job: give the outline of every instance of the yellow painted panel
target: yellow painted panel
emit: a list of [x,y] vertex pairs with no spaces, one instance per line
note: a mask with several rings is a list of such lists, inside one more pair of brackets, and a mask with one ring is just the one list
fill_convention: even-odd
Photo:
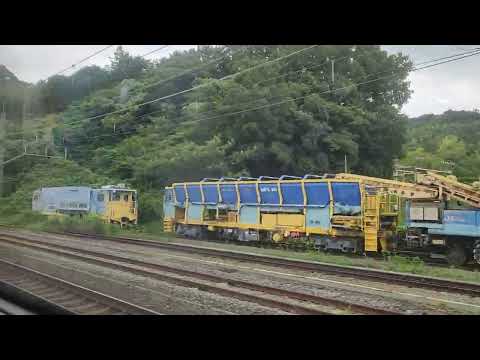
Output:
[[306,228],[305,232],[309,234],[315,234],[328,235],[330,232],[328,228],[314,227],[306,227]]
[[278,214],[277,217],[277,221],[278,225],[283,226],[291,226],[300,227],[304,225],[305,219],[304,215],[296,214]]
[[277,215],[275,214],[262,214],[261,217],[261,223],[263,226],[270,227],[275,227],[277,223]]
[[237,222],[237,213],[235,212],[228,212],[227,219],[228,222]]

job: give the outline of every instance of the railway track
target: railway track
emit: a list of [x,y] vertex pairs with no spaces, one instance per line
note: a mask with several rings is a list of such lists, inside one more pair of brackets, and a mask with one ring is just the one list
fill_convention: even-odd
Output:
[[85,315],[161,315],[156,312],[124,301],[80,286],[38,271],[4,260],[0,260],[0,293],[4,297],[24,306],[35,310],[35,313],[42,314]]
[[0,298],[0,315],[35,315],[36,313],[24,307],[20,306],[17,304],[7,300],[3,298]]
[[226,258],[257,263],[284,268],[320,272],[343,276],[353,278],[406,286],[411,287],[422,288],[451,293],[455,293],[477,297],[480,296],[480,284],[456,281],[445,279],[393,272],[389,272],[358,267],[342,266],[333,264],[289,259],[227,250],[222,250],[190,245],[181,244],[163,243],[156,241],[123,237],[100,236],[75,233],[55,233],[58,234],[84,238],[99,239],[139,245],[168,250],[199,254],[217,257]]
[[193,288],[223,296],[259,304],[294,314],[315,315],[331,314],[338,310],[345,311],[349,313],[362,314],[391,315],[401,315],[405,313],[394,310],[381,308],[354,303],[347,301],[261,285],[251,282],[177,268],[96,251],[87,250],[69,246],[49,243],[20,236],[0,234],[0,242],[7,243],[53,254],[68,257],[90,263],[132,273],[189,288]]

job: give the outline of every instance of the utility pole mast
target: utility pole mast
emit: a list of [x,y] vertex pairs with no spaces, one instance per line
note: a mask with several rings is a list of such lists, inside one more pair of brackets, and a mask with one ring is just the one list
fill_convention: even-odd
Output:
[[331,61],[331,71],[332,85],[333,87],[335,80],[335,69],[334,67],[335,61],[333,58]]
[[344,162],[345,171],[343,172],[348,173],[347,160],[347,156],[345,153]]
[[6,116],[5,103],[3,103],[0,115],[0,197],[2,197],[4,193],[4,163],[3,165],[5,153],[6,123]]

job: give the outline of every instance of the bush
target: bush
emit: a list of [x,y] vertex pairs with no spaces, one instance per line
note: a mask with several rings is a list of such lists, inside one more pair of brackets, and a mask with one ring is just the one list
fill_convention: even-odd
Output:
[[83,233],[93,235],[116,235],[119,231],[119,226],[105,223],[102,219],[94,215],[82,216],[84,217],[74,216],[54,216],[48,217],[46,222],[44,223],[43,230],[61,232],[72,232]]
[[163,218],[163,191],[150,191],[146,192],[139,192],[139,220],[143,223],[157,222],[161,223]]
[[407,257],[396,255],[388,256],[386,258],[388,266],[390,271],[404,272],[419,273],[423,273],[425,269],[425,264],[423,260],[418,257]]

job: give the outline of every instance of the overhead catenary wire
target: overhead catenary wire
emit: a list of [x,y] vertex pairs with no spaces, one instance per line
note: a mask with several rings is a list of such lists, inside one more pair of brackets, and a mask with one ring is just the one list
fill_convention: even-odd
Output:
[[157,52],[158,52],[165,49],[171,45],[164,45],[159,48],[153,50],[142,55],[139,56],[141,57],[145,57]]
[[69,123],[70,124],[82,121],[88,121],[107,116],[120,113],[129,110],[136,108],[137,109],[140,107],[160,101],[164,100],[183,94],[205,87],[216,81],[221,81],[234,78],[239,75],[243,74],[246,72],[251,71],[263,65],[271,64],[293,55],[293,53],[298,54],[303,51],[308,50],[319,45],[313,45],[294,52],[266,62],[261,64],[258,64],[246,69],[219,79],[215,79],[199,85],[195,86],[191,88],[180,91],[167,95],[148,101],[142,103],[129,106],[125,107],[125,108],[79,120]]
[[[312,45],[271,60],[266,61],[238,72],[234,74],[228,75],[220,79],[215,79],[203,84],[198,85],[198,86],[175,93],[143,103],[134,105],[130,107],[121,109],[111,112],[102,114],[72,122],[65,123],[62,125],[71,125],[77,122],[90,121],[98,118],[123,112],[127,110],[136,108],[159,101],[167,99],[184,93],[189,92],[208,85],[216,81],[221,81],[233,78],[242,74],[243,73],[251,71],[262,66],[268,65],[293,56],[305,51],[309,50],[318,46],[319,45]],[[229,55],[233,55],[233,51],[232,54],[228,54],[224,55],[198,67],[181,73],[161,81],[161,82],[152,84],[142,87],[143,90],[169,81],[189,73],[197,69],[202,68],[220,60]],[[347,58],[352,58],[352,55],[347,55],[340,58],[331,59],[338,62]],[[273,79],[286,76],[284,75],[264,80],[261,82],[266,82]],[[328,60],[321,64],[317,64],[309,68],[313,68],[324,65]],[[364,56],[367,54],[363,54],[355,58],[359,58]],[[241,48],[236,51],[243,50]],[[161,48],[154,50],[155,51],[161,49]]]
[[[220,114],[212,117],[206,117],[190,121],[189,123],[208,120],[235,115],[276,106],[283,104],[304,99],[317,95],[322,95],[348,89],[353,87],[360,86],[397,76],[397,73],[405,71],[405,70],[397,71],[397,72],[396,73],[357,83],[334,89],[327,90],[319,93],[315,93],[278,102],[264,105],[228,113],[224,114]],[[473,56],[480,55],[480,51],[463,56],[452,59],[453,56],[443,57],[439,59],[435,59],[419,63],[411,70],[408,72],[413,72],[422,70],[454,61]],[[106,134],[95,137],[89,137],[89,139],[114,136],[116,134]],[[119,135],[138,132],[134,129],[133,131],[118,133]],[[384,73],[386,71],[368,75],[366,78]],[[149,115],[149,113],[134,117],[137,118]],[[265,98],[261,98],[253,101],[265,100]],[[193,117],[198,114],[190,115],[187,117]],[[426,65],[424,64],[435,62],[434,64]],[[170,119],[175,120],[184,117]],[[208,111],[207,113],[212,111]],[[439,61],[444,60],[446,61]]]
[[[203,64],[199,66],[192,69],[190,69],[175,75],[156,83],[147,85],[142,87],[142,91],[147,89],[167,82],[182,76],[210,65],[223,59],[227,56],[232,56],[243,49],[241,48],[228,54],[223,55],[212,60],[205,64]],[[17,132],[10,132],[9,135],[20,134],[22,134],[29,131],[21,131]],[[91,120],[92,119],[86,118],[88,119],[78,120],[78,122],[79,122]],[[62,125],[69,125],[72,123],[65,123]],[[148,52],[147,54],[140,56],[142,57],[148,55]],[[153,51],[156,51],[160,49],[157,49]],[[39,128],[42,129],[43,131],[43,128]]]
[[242,48],[235,50],[230,53],[227,53],[208,62],[200,65],[191,69],[186,70],[178,74],[172,76],[168,78],[152,84],[147,84],[141,88],[144,90],[157,86],[161,85],[168,82],[172,80],[188,74],[213,64],[223,59],[228,56],[232,56],[243,50],[243,48]]
[[[206,83],[199,85],[195,87],[171,94],[149,101],[139,104],[131,106],[127,108],[121,109],[108,113],[97,115],[96,116],[74,121],[72,122],[65,123],[62,125],[71,125],[80,122],[93,120],[102,117],[119,113],[131,109],[138,108],[142,106],[170,98],[184,93],[189,92],[208,85],[212,83],[227,78],[225,77],[218,80],[216,79]],[[254,66],[231,75],[230,79],[231,78],[237,76],[246,71],[250,71],[262,65],[283,59],[297,54],[303,51],[308,50],[318,45],[313,45],[294,52],[290,53],[286,55]],[[441,60],[460,56],[464,54],[468,54],[478,50],[477,49],[473,49],[463,53],[426,61],[418,64],[419,65]],[[336,60],[338,61],[352,56],[345,56]],[[358,57],[363,57],[363,54]],[[372,76],[376,74],[370,75]]]
[[[60,74],[72,68],[81,63],[90,59],[104,51],[114,46],[115,45],[110,45],[106,47],[83,59],[79,61],[73,65],[65,69],[47,77],[45,80],[49,79],[49,78]],[[163,46],[147,53],[139,56],[139,57],[143,57],[147,56],[171,46],[172,45],[163,45]],[[10,132],[9,135],[22,134],[29,132],[29,130],[23,130],[25,131]]]
[[[367,84],[396,76],[395,74],[378,78],[354,84],[352,84],[342,87],[308,95],[286,100],[271,104],[256,107],[226,114],[221,114],[217,116],[195,120],[195,121],[201,121],[208,120],[220,117],[227,116],[235,115],[247,112],[280,105],[286,103],[304,99],[317,95],[321,95],[329,93],[333,93],[341,90],[345,90],[350,88]],[[480,51],[473,54],[467,55],[460,58],[448,60],[414,69],[409,72],[413,72],[440,65],[465,58],[473,56],[480,55]]]
[[109,45],[97,51],[96,52],[85,58],[84,58],[68,67],[58,72],[53,75],[49,76],[47,79],[54,76],[62,74],[65,72],[74,68],[80,64],[88,60],[105,51],[114,46],[115,45]]
[[[271,107],[286,103],[295,101],[307,98],[316,95],[320,95],[328,93],[333,93],[342,90],[357,86],[363,85],[384,79],[389,78],[396,76],[396,74],[391,74],[389,75],[370,80],[354,84],[349,85],[335,89],[328,90],[323,92],[310,94],[305,96],[299,97],[261,106],[256,107],[219,115],[211,117],[197,119],[191,122],[203,121],[223,117],[230,116],[243,113],[257,110]],[[459,60],[473,56],[479,55],[480,51],[476,52],[469,52],[471,53],[463,56],[456,55],[445,57],[442,59],[451,58],[444,61],[438,61],[441,59],[435,59],[421,63],[417,64],[415,68],[409,71],[410,72],[418,71]],[[53,156],[46,156],[35,154],[24,154],[14,157],[17,158],[28,155],[45,157],[48,158],[60,158]],[[436,63],[428,65],[417,67],[417,66],[422,64],[430,63],[434,62]],[[368,77],[372,76],[371,73]],[[12,159],[7,162],[13,161]],[[403,72],[403,70],[397,72]],[[145,114],[141,116],[148,115]]]
[[[480,48],[475,48],[463,53],[462,53],[434,59],[418,63],[414,66],[417,66],[447,59],[455,58],[462,59],[460,56],[473,53],[480,49]],[[161,98],[140,104],[134,105],[129,108],[139,107],[143,105],[158,101],[177,95],[186,91],[191,91],[201,86],[197,86],[186,90],[165,96]],[[108,115],[125,111],[127,109],[121,109],[110,113],[102,114],[81,120],[77,120],[72,122],[61,124],[64,125],[72,125],[78,122],[86,121],[91,120]],[[147,115],[153,113],[161,111],[162,110],[157,110],[150,113],[144,114],[134,118],[139,118]],[[348,58],[353,56],[344,56],[336,60],[338,61]],[[382,73],[377,73],[371,74],[366,78],[373,76],[381,74]],[[291,56],[294,53],[290,53],[283,57],[283,58]],[[309,49],[315,46],[315,45],[307,48],[303,48],[303,50]],[[355,58],[359,58],[365,56],[365,54],[363,54]],[[256,65],[248,69],[252,69],[258,67],[258,65]],[[259,100],[255,100],[247,103],[255,102]],[[274,78],[264,80],[265,82]],[[205,84],[200,85],[205,86],[210,83]],[[193,115],[186,115],[189,116],[194,116],[199,114]],[[279,57],[273,60],[279,60]],[[384,74],[391,71],[385,71]],[[219,80],[211,80],[214,82]],[[294,52],[297,53],[301,50]],[[325,64],[325,62],[321,64],[319,65]],[[10,133],[11,136],[14,133]]]

